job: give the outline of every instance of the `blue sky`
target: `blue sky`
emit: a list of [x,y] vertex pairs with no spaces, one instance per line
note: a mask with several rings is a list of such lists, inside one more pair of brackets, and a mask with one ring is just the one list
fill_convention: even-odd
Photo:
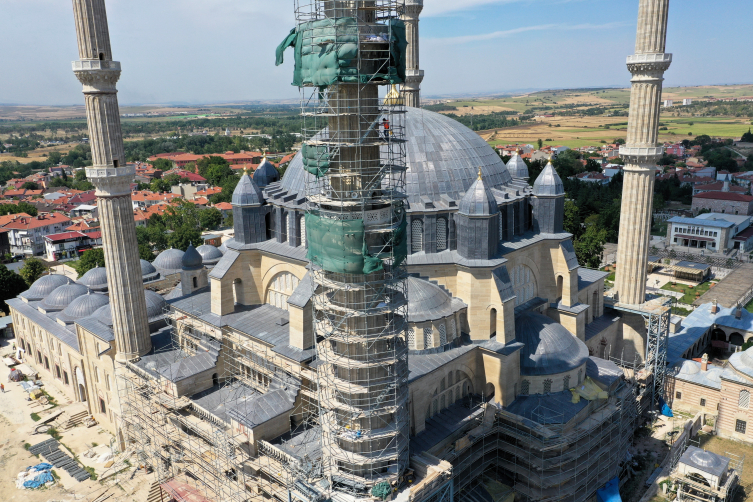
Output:
[[[449,95],[465,93],[502,93],[515,90],[628,85],[630,76],[625,67],[625,57],[633,52],[639,0],[426,0],[421,23],[421,66],[426,72],[423,88],[424,95]],[[297,90],[290,86],[293,62],[274,68],[274,49],[294,24],[292,0],[107,0],[114,57],[123,63],[123,74],[118,87],[121,104],[204,103],[297,98]],[[77,58],[71,0],[0,0],[0,60],[3,69],[0,81],[0,103],[31,104],[82,104],[80,86],[71,72],[70,61]],[[666,85],[753,83],[753,38],[750,34],[751,12],[749,0],[671,0],[668,51],[674,53],[674,63],[666,75]]]

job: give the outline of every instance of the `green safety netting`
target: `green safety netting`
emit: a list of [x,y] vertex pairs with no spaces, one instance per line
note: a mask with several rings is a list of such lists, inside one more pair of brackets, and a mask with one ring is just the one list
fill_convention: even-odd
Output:
[[322,146],[318,145],[314,146],[304,143],[301,150],[304,169],[313,175],[317,177],[323,176],[329,169],[330,165],[330,154],[327,146]]
[[372,496],[376,497],[382,500],[384,500],[389,496],[392,491],[391,486],[388,482],[380,482],[372,487],[371,492]]
[[374,74],[360,74],[356,62],[358,57],[359,43],[358,22],[356,18],[344,17],[335,19],[325,19],[303,23],[292,30],[276,49],[276,66],[284,62],[284,51],[289,47],[294,47],[295,65],[293,86],[317,86],[324,87],[338,82],[349,83],[365,83],[375,78],[383,79],[395,84],[405,82],[405,55],[407,43],[404,21],[392,20],[383,28],[391,33],[390,42],[390,60],[385,72]]
[[[305,221],[307,235],[308,249],[307,258],[328,272],[355,274],[369,274],[383,269],[382,259],[370,255],[365,240],[365,232],[363,220],[336,220],[322,217],[312,214],[306,214]],[[401,264],[407,255],[406,222],[404,218],[395,231],[393,238],[393,253],[395,266]]]

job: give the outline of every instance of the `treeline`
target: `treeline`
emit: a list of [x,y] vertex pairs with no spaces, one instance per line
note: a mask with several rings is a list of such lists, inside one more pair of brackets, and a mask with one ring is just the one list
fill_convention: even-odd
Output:
[[170,138],[148,139],[136,141],[127,141],[124,145],[127,161],[131,162],[138,161],[145,161],[149,157],[157,154],[181,151],[188,152],[198,155],[207,154],[219,154],[231,151],[237,153],[241,151],[258,151],[267,150],[275,152],[286,152],[292,150],[297,138],[290,134],[284,134],[271,139],[256,137],[248,139],[238,136],[231,137],[218,135],[183,136],[179,138]]
[[694,115],[707,116],[729,116],[753,118],[753,102],[747,101],[697,101],[689,105],[680,107],[680,111],[684,113],[690,113]]
[[452,118],[475,131],[512,127],[517,126],[529,119],[531,117],[510,118],[509,115],[518,113],[516,112],[503,111],[501,112],[493,112],[488,114],[470,115],[465,115],[447,114],[447,116]]

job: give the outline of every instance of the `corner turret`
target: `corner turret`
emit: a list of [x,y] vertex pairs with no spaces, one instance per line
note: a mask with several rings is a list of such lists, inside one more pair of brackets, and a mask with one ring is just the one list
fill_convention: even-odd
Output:
[[234,228],[234,240],[241,245],[261,242],[266,240],[267,234],[265,216],[266,212],[264,197],[260,188],[248,173],[244,172],[232,196],[231,204],[233,208]]
[[564,225],[564,200],[565,194],[563,182],[554,168],[550,159],[544,170],[540,174],[537,178],[534,184],[532,201],[534,226],[535,231],[539,233],[562,233]]
[[499,208],[493,194],[483,181],[481,169],[479,169],[478,178],[467,191],[460,202],[457,217],[457,250],[465,259],[489,259],[497,255],[499,238]]

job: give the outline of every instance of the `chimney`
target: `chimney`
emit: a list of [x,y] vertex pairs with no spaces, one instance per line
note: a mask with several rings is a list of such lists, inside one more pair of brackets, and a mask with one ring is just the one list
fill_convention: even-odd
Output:
[[711,314],[715,314],[714,315],[718,313],[718,306],[717,301],[715,298],[712,302],[711,310]]
[[704,353],[701,360],[701,370],[705,372],[706,371],[708,370],[708,355],[705,353]]
[[735,313],[735,318],[739,320],[742,316],[742,306],[739,302],[737,305],[737,307]]

